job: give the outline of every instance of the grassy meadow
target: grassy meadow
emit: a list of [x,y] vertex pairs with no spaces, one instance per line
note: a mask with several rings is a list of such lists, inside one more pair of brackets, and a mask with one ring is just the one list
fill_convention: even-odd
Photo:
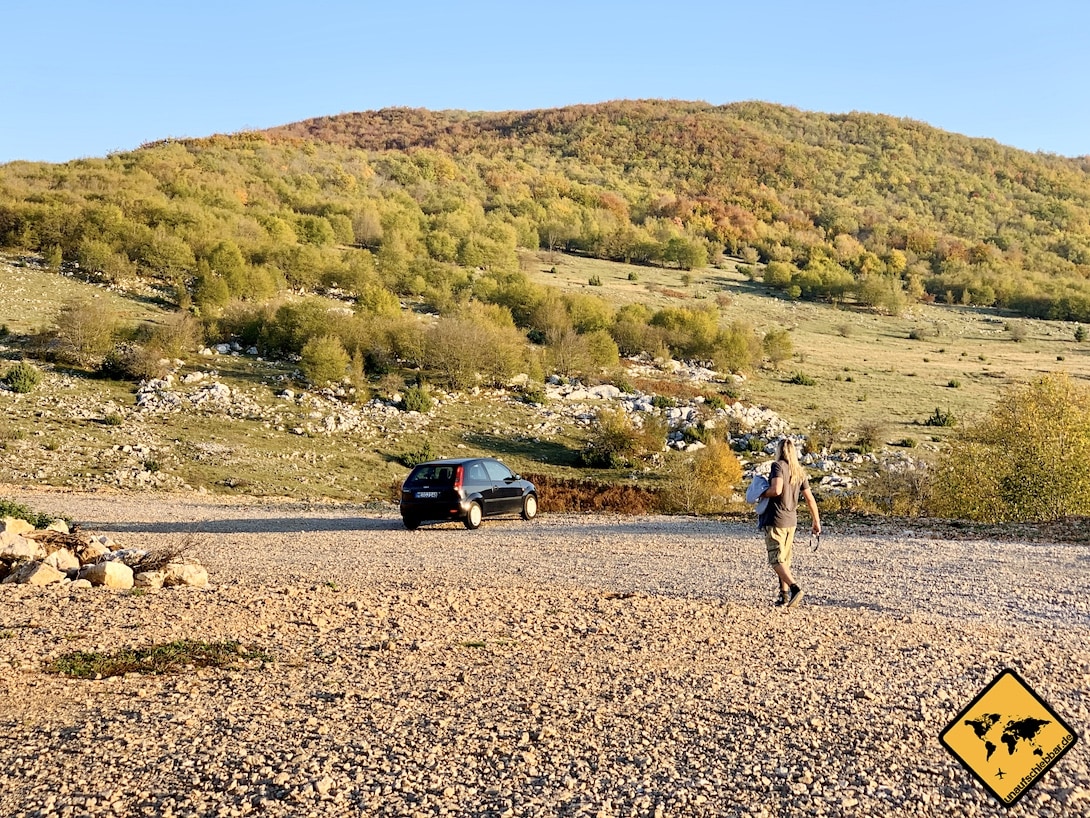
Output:
[[[765,368],[751,376],[737,390],[742,400],[773,408],[802,432],[818,420],[836,418],[848,436],[862,423],[884,424],[887,442],[942,440],[952,429],[922,425],[937,407],[960,421],[978,417],[989,409],[1003,388],[1048,372],[1063,371],[1077,378],[1090,379],[1090,342],[1075,342],[1076,323],[1025,319],[988,308],[927,304],[911,305],[901,316],[889,316],[854,307],[790,300],[749,279],[744,263],[728,261],[720,267],[686,272],[671,268],[636,266],[560,254],[538,253],[523,259],[523,267],[535,282],[600,296],[617,305],[639,301],[653,306],[719,304],[723,323],[739,320],[750,322],[760,335],[779,327],[790,331],[795,356],[775,369]],[[815,381],[811,386],[790,382],[797,372]],[[602,282],[597,287],[587,283],[593,278]]]
[[[425,420],[402,412],[345,435],[321,433],[320,421],[340,410],[330,399],[286,400],[277,395],[286,386],[302,393],[291,363],[264,361],[246,355],[206,357],[193,354],[178,375],[201,370],[230,386],[248,407],[225,416],[199,411],[164,414],[135,412],[135,384],[89,376],[60,366],[44,367],[50,375],[29,394],[0,393],[0,483],[207,489],[214,492],[353,500],[384,499],[407,471],[401,457],[427,445],[435,455],[495,454],[521,472],[626,481],[632,472],[586,470],[578,463],[587,429],[485,390],[478,396],[443,401]],[[1090,378],[1090,343],[1076,343],[1073,323],[1013,319],[988,309],[918,304],[896,318],[845,307],[785,300],[750,280],[740,262],[693,271],[626,265],[561,254],[538,253],[522,256],[523,267],[534,282],[605,298],[615,305],[639,301],[651,306],[716,304],[723,322],[749,321],[760,335],[776,327],[790,330],[795,355],[776,369],[764,368],[737,384],[710,385],[776,411],[802,433],[817,421],[834,419],[843,431],[844,446],[864,424],[879,424],[888,445],[915,440],[914,456],[929,457],[952,429],[921,425],[937,407],[963,421],[985,413],[1005,386],[1051,371],[1063,370],[1078,378]],[[12,362],[24,354],[18,338],[50,324],[63,302],[77,296],[104,299],[124,322],[159,321],[167,314],[152,293],[131,293],[95,286],[41,269],[0,264],[0,323],[10,334],[0,340],[0,357]],[[662,476],[646,471],[640,481],[653,486]],[[811,385],[790,382],[800,372]]]

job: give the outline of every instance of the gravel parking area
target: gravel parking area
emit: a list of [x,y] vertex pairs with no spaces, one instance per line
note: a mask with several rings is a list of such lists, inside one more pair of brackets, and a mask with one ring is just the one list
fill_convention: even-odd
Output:
[[[1003,668],[1016,669],[1084,738],[1019,803],[1024,815],[1084,815],[1090,812],[1090,771],[1085,739],[1090,683],[1090,546],[947,540],[924,529],[872,535],[827,533],[816,553],[802,540],[795,568],[807,596],[792,612],[772,608],[774,583],[759,536],[750,526],[691,518],[542,515],[533,521],[487,520],[477,532],[452,524],[405,531],[392,511],[185,496],[8,492],[3,495],[72,519],[129,547],[185,546],[208,567],[214,587],[143,593],[0,586],[0,815],[543,816],[845,816],[996,815],[997,804],[938,743],[940,730]],[[45,674],[42,663],[71,650],[107,651],[182,639],[238,640],[268,653],[274,661],[246,660],[234,668],[83,681]]]

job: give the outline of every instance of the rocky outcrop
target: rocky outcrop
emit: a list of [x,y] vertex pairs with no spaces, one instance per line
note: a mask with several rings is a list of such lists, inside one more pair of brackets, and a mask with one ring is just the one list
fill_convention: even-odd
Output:
[[147,549],[121,548],[107,535],[80,535],[69,533],[67,525],[59,521],[40,531],[24,521],[4,517],[0,540],[0,584],[13,584],[62,587],[72,589],[103,587],[124,590],[134,588],[157,588],[183,586],[205,588],[209,583],[208,571],[193,559],[170,556],[160,557]]

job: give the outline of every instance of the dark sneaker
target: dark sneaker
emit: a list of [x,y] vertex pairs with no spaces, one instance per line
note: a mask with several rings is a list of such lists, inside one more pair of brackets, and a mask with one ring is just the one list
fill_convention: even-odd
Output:
[[802,588],[794,588],[791,592],[788,600],[785,605],[789,608],[796,606],[803,596],[804,592]]
[[774,605],[778,607],[786,606],[789,602],[789,592],[786,590],[782,590],[779,597],[775,602]]

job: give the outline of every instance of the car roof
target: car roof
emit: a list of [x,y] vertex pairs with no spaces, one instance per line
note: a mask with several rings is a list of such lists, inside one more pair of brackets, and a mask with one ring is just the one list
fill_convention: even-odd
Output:
[[466,457],[464,458],[459,458],[437,459],[418,464],[417,467],[421,466],[436,465],[463,465],[467,463],[478,461],[488,461],[501,462],[491,457]]

